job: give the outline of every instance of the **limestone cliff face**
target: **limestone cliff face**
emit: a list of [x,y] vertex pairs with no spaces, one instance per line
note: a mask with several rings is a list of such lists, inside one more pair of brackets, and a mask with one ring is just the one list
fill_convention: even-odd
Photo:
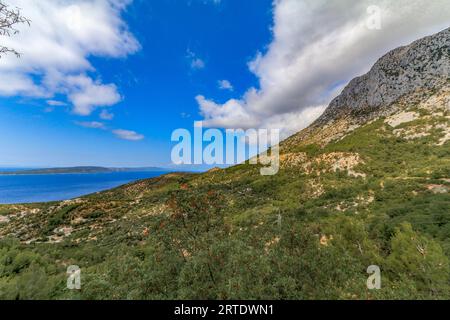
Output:
[[418,40],[407,46],[397,48],[388,53],[378,60],[368,73],[352,80],[345,88],[341,94],[332,101],[321,117],[310,126],[288,139],[282,144],[282,148],[289,149],[297,145],[312,143],[323,145],[342,136],[356,128],[382,116],[390,116],[396,113],[404,111],[414,105],[420,104],[437,94],[446,101],[442,96],[446,96],[450,90],[450,27],[436,34]]
[[367,74],[353,79],[338,97],[334,99],[324,113],[316,122],[323,124],[344,117],[350,117],[365,121],[376,116],[402,97],[413,94],[417,91],[430,90],[438,90],[444,86],[448,86],[450,79],[450,28],[439,33],[418,40],[407,46],[398,48],[388,53],[380,59]]

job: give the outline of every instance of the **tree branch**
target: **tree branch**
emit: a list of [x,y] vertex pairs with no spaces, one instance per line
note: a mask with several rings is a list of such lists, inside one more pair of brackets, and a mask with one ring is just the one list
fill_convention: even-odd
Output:
[[[15,26],[19,24],[28,24],[30,27],[31,20],[21,15],[21,8],[11,8],[1,0],[0,1],[0,36],[5,36],[10,37],[20,32]],[[11,53],[17,56],[15,57],[20,57],[20,53],[15,50],[16,49],[6,47],[0,45],[0,59],[4,55]]]

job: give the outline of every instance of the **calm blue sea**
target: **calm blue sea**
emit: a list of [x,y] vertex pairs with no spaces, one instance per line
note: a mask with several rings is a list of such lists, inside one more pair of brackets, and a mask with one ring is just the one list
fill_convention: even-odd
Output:
[[83,174],[64,174],[42,175],[0,175],[0,204],[27,203],[66,200],[93,193],[109,189],[137,180],[155,177],[168,172],[117,172],[115,173]]

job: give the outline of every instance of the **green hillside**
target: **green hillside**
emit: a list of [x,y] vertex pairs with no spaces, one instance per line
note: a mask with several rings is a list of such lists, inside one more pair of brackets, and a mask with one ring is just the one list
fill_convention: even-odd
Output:
[[[0,206],[0,299],[450,299],[450,80],[446,79],[432,88],[420,87],[404,94],[393,103],[362,115],[351,111],[335,119],[321,119],[312,126],[281,143],[280,172],[273,176],[261,176],[257,165],[244,164],[222,170],[218,169],[202,174],[172,174],[131,184],[112,190],[68,201],[40,204]],[[68,265],[79,265],[82,271],[82,289],[76,292],[66,289]],[[367,270],[371,264],[381,267],[382,286],[381,290],[367,290]]]
[[[409,107],[421,117],[392,127],[385,118],[358,128],[339,140],[322,147],[305,143],[294,150],[282,144],[281,169],[278,175],[267,177],[259,175],[258,166],[244,165],[199,175],[170,174],[163,177],[139,182],[96,195],[65,202],[33,205],[1,206],[0,297],[10,299],[23,298],[146,299],[199,298],[242,299],[313,299],[450,298],[449,271],[450,243],[450,173],[450,147],[444,136],[448,129],[450,112],[444,105],[433,105],[432,109],[418,105]],[[71,263],[82,267],[82,290],[76,293],[65,289],[66,269]],[[382,268],[382,291],[368,291],[366,287],[366,268],[374,263]],[[450,99],[447,91],[434,94],[426,101],[435,99],[437,95]]]

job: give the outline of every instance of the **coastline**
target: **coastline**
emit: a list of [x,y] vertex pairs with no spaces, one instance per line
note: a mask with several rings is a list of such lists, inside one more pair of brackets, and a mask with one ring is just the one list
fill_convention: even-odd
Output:
[[155,178],[171,173],[170,171],[162,171],[158,172],[154,171],[141,172],[114,172],[92,173],[63,173],[41,174],[18,174],[0,175],[0,204],[10,205],[14,204],[43,203],[68,200],[113,189],[137,181]]

